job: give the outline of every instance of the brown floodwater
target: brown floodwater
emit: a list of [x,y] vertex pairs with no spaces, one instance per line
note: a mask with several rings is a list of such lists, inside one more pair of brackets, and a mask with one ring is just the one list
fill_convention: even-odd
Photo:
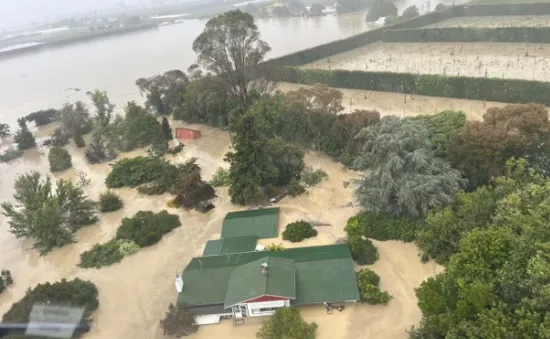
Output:
[[[219,196],[215,202],[216,208],[207,214],[172,209],[168,210],[179,215],[183,225],[163,237],[158,244],[141,250],[136,254],[125,258],[119,263],[99,269],[82,269],[77,267],[80,253],[92,247],[95,243],[107,241],[113,236],[122,218],[143,210],[159,211],[165,208],[170,196],[145,196],[130,188],[116,189],[125,203],[123,210],[101,215],[100,222],[79,230],[76,235],[77,243],[54,250],[46,256],[39,256],[28,239],[16,239],[8,230],[6,218],[0,215],[0,242],[2,246],[0,267],[11,269],[15,282],[0,297],[0,314],[4,313],[12,303],[20,299],[27,289],[43,282],[76,277],[93,281],[99,289],[100,308],[94,314],[93,327],[85,338],[163,338],[158,323],[170,303],[175,301],[176,294],[173,282],[176,273],[181,271],[193,256],[200,255],[206,241],[220,237],[222,219],[227,212],[241,208],[231,204],[226,188],[216,190]],[[406,338],[406,330],[419,321],[420,313],[413,290],[424,280],[442,270],[436,263],[421,264],[415,245],[398,242],[377,242],[380,252],[380,260],[371,267],[381,275],[382,287],[395,297],[387,306],[352,305],[343,312],[327,315],[322,307],[308,307],[303,310],[306,320],[319,323],[319,338]],[[351,185],[344,188],[344,183],[358,177],[358,173],[346,169],[322,155],[310,153],[306,155],[306,164],[315,168],[322,168],[329,174],[329,178],[300,197],[282,199],[281,204],[280,229],[290,222],[303,219],[325,224],[318,227],[319,235],[300,244],[306,246],[332,243],[345,234],[344,227],[347,219],[358,212],[359,208],[350,206],[353,196]],[[229,137],[227,132],[202,125],[189,125],[202,131],[201,138],[187,142],[183,152],[167,159],[177,162],[196,157],[203,170],[203,177],[209,180],[218,166],[228,167],[223,161],[224,154],[229,150]],[[33,169],[47,175],[49,171],[45,149],[28,150],[23,157],[8,164],[1,164],[1,200],[10,201],[13,193],[12,185],[18,174]],[[83,150],[71,143],[67,148],[72,155],[74,167],[52,177],[76,180],[77,171],[84,172],[91,181],[83,190],[94,200],[105,189],[104,180],[109,171],[108,164],[89,165],[84,161]],[[255,319],[235,328],[230,321],[201,328],[193,337],[205,339],[220,336],[227,338],[253,338],[261,323],[261,319]],[[274,242],[288,247],[295,246],[280,239],[262,240],[265,245]],[[120,155],[120,157],[143,155],[144,149]],[[55,126],[45,126],[36,133],[46,135]]]

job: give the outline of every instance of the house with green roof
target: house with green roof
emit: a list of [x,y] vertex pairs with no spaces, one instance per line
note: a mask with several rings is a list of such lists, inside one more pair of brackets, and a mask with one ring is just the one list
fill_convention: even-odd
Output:
[[222,227],[221,238],[251,236],[256,236],[260,239],[273,238],[278,238],[279,208],[268,208],[231,212],[227,214],[223,221]]
[[[223,251],[224,244],[212,250],[205,249],[205,255],[192,259],[178,278],[180,286],[178,296],[178,302],[189,306],[196,315],[197,324],[209,324],[219,322],[220,318],[227,317],[241,318],[270,315],[274,313],[276,309],[293,305],[354,302],[360,300],[356,279],[354,265],[348,245],[342,244],[288,249],[284,251],[248,251],[229,253],[234,250]],[[227,248],[238,249],[232,245],[227,244]],[[234,240],[230,242],[239,243],[243,240]]]

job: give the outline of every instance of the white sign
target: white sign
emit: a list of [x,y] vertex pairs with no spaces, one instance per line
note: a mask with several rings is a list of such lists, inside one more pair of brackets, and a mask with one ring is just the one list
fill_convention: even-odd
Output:
[[84,312],[84,308],[77,308],[49,305],[44,305],[34,304],[29,317],[29,323],[26,332],[26,336],[44,336],[58,338],[72,338],[74,331],[81,320]]
[[182,279],[181,276],[178,275],[175,281],[175,284],[177,292],[180,293],[182,292],[184,284]]

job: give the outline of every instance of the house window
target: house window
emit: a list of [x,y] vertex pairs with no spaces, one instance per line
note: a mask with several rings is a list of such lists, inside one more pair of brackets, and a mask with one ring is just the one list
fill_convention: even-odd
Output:
[[251,310],[252,314],[258,314],[270,312],[274,312],[280,307],[272,307],[270,308],[265,308],[253,309]]

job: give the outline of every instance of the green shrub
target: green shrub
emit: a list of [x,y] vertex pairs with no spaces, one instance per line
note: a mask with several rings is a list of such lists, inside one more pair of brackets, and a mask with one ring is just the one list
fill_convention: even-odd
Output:
[[43,110],[37,111],[29,114],[24,118],[29,122],[34,121],[34,122],[36,126],[40,126],[45,125],[58,120],[60,119],[59,111],[55,109],[46,109],[48,110]]
[[100,212],[110,212],[118,210],[123,207],[123,203],[119,196],[115,193],[111,191],[108,191],[100,195],[99,200],[99,208]]
[[36,146],[36,141],[33,135],[28,129],[26,125],[18,130],[14,136],[14,140],[16,144],[17,143],[19,150],[23,151],[24,150],[32,148]]
[[112,239],[106,243],[94,245],[92,249],[81,253],[78,266],[84,268],[99,268],[103,266],[108,266],[121,261],[126,256],[134,254],[138,252],[140,248],[136,243],[130,240],[120,239],[122,240]]
[[61,147],[52,147],[49,151],[48,158],[51,172],[56,172],[63,171],[72,167],[72,161],[71,156],[68,151]]
[[398,218],[388,214],[366,211],[348,219],[345,229],[349,237],[360,235],[377,240],[383,241],[390,240],[401,240],[407,242],[415,241],[416,236],[416,232],[420,225],[421,221],[412,221],[405,218]]
[[318,326],[315,322],[308,323],[304,320],[297,307],[283,307],[277,309],[273,315],[263,322],[262,326],[256,334],[256,338],[261,339],[315,339]]
[[373,271],[369,269],[365,268],[357,272],[357,280],[361,301],[374,305],[379,304],[386,304],[390,301],[391,297],[386,291],[382,292],[379,287],[380,277]]
[[183,143],[179,143],[178,145],[173,148],[171,148],[166,152],[169,154],[174,155],[174,156],[182,151],[184,147],[184,145]]
[[281,244],[270,243],[266,248],[269,251],[273,251],[277,252],[280,251],[284,251],[285,249],[285,247]]
[[287,240],[293,242],[299,242],[305,239],[310,238],[316,236],[318,232],[313,228],[311,224],[305,221],[301,220],[301,221],[294,222],[287,225],[285,230],[284,230],[282,235],[284,240]]
[[190,308],[185,305],[177,303],[176,306],[170,303],[169,307],[168,312],[166,312],[165,318],[161,320],[159,326],[163,329],[164,335],[173,335],[177,338],[180,338],[184,336],[188,336],[194,333],[198,330],[198,326],[195,322],[194,315]]
[[298,180],[292,180],[289,185],[288,188],[287,192],[289,195],[294,197],[302,194],[306,192],[305,187],[300,184]]
[[[99,307],[98,295],[98,291],[95,285],[90,281],[85,281],[77,278],[70,281],[63,279],[59,282],[51,283],[50,282],[39,284],[32,289],[27,290],[25,296],[17,302],[13,303],[8,311],[2,316],[2,322],[9,323],[28,323],[31,311],[34,305],[41,304],[63,305],[69,307],[84,307],[84,313],[80,323],[84,325],[91,325],[91,314]],[[9,338],[23,338],[23,335],[20,336],[10,335]],[[74,338],[80,337],[80,334],[75,334]]]
[[550,83],[546,82],[510,79],[469,77],[460,77],[437,75],[382,72],[373,72],[338,70],[302,69],[290,67],[282,68],[266,68],[264,73],[267,79],[275,81],[280,81],[303,84],[311,84],[321,83],[333,87],[367,90],[445,97],[515,103],[537,103],[550,105],[550,98],[547,94],[550,90]]
[[168,164],[168,162],[161,158],[155,157],[149,157],[139,156],[134,158],[124,158],[113,164],[112,169],[105,181],[107,187],[112,188],[116,188],[126,186],[134,187],[142,184],[151,182],[159,178],[164,172]]
[[86,144],[81,134],[75,134],[74,136],[74,140],[76,145],[78,148],[82,148],[86,146]]
[[373,264],[379,259],[379,255],[378,250],[371,241],[360,236],[353,236],[348,239],[348,243],[353,259],[360,265],[368,265]]
[[23,155],[23,151],[22,151],[18,148],[12,147],[7,148],[1,155],[0,153],[0,162],[8,162],[12,160],[16,159],[22,156]]
[[218,187],[229,186],[230,182],[229,177],[229,171],[225,169],[220,167],[216,171],[210,183],[213,187]]
[[302,173],[301,178],[307,186],[314,186],[318,184],[325,179],[328,178],[328,174],[321,169],[318,169],[314,170],[310,167],[306,167]]
[[140,248],[134,241],[122,239],[117,241],[119,248],[120,252],[125,256],[131,255],[137,253],[140,249]]
[[91,249],[80,254],[80,261],[78,266],[84,268],[99,268],[103,266],[108,266],[121,261],[124,256],[120,250],[120,246],[117,240],[113,239],[106,243],[102,244],[95,244],[92,249]]
[[156,214],[150,211],[139,211],[133,218],[124,218],[120,226],[117,231],[116,239],[121,239],[132,240],[140,247],[150,246],[160,241],[163,235],[180,226],[181,224],[177,215],[173,215],[164,210]]
[[444,28],[424,28],[401,30],[387,30],[383,37],[383,42],[405,42],[409,43],[414,42],[493,42],[522,43],[526,42],[533,43],[545,43],[550,41],[549,35],[550,33],[550,28],[546,27],[500,27],[496,28],[452,27]]

